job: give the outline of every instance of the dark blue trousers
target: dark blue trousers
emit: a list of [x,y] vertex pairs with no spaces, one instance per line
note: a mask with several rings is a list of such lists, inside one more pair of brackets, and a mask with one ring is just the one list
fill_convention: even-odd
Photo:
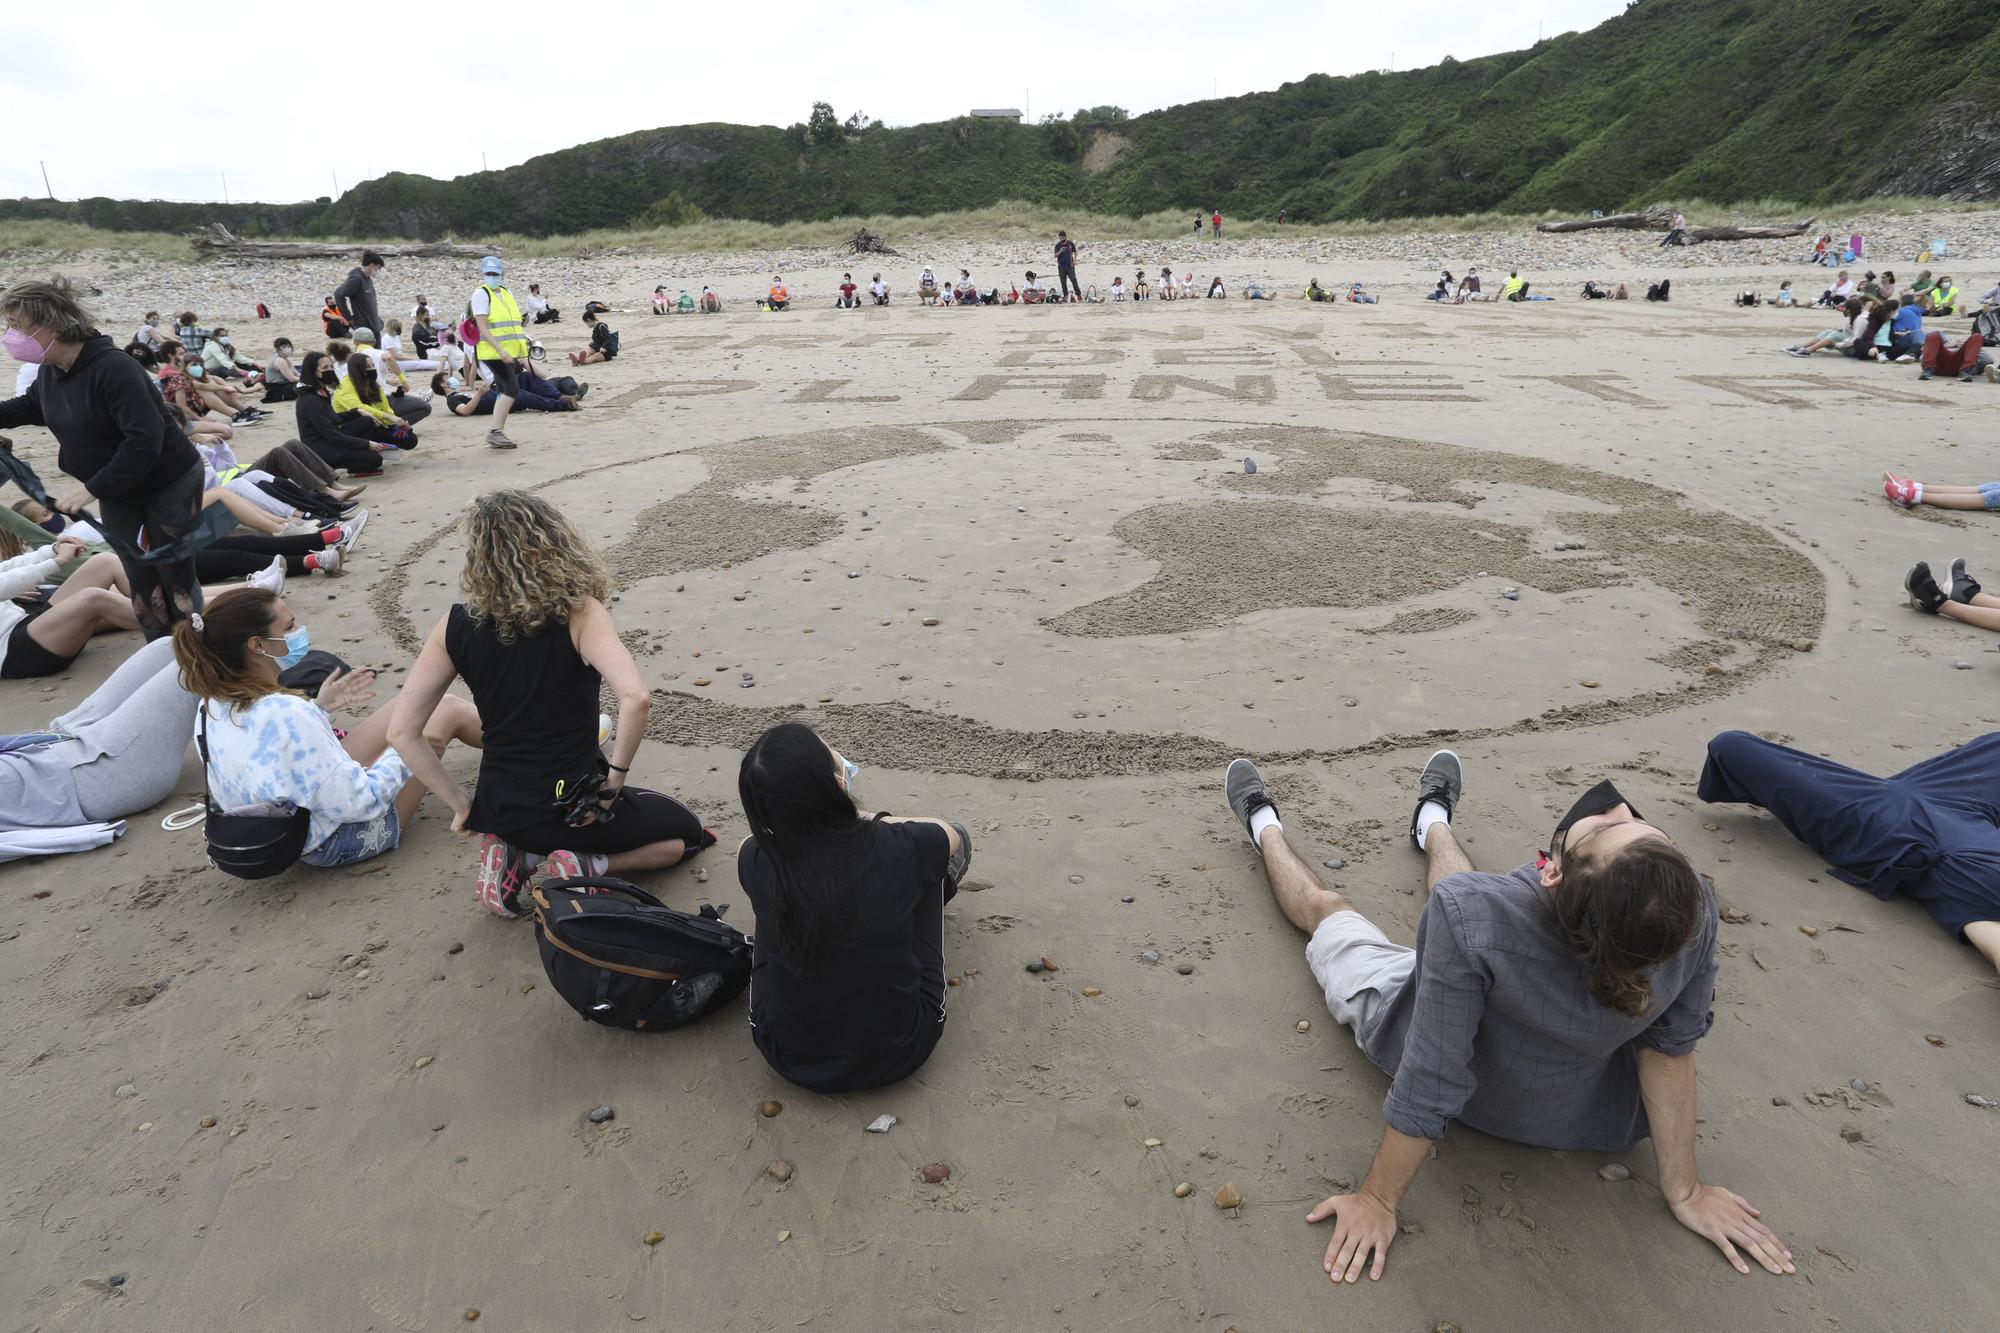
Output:
[[1918,902],[1955,938],[1969,922],[2000,920],[2000,733],[1988,735],[1885,779],[1733,730],[1711,740],[1697,795],[1707,803],[1749,803],[1765,808],[1799,840],[1829,862],[1834,876],[1884,899],[1901,894]]

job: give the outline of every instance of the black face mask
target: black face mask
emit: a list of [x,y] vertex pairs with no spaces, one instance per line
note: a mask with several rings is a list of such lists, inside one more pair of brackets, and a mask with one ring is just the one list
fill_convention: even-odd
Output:
[[321,371],[319,375],[319,382],[329,388],[337,387],[339,380],[337,373],[330,369]]
[[[1644,819],[1639,811],[1624,797],[1610,780],[1604,780],[1592,787],[1576,801],[1555,827],[1550,842],[1551,848],[1563,842],[1565,833],[1581,819],[1603,813],[1621,804],[1630,807],[1635,819]],[[1546,865],[1551,858],[1545,851],[1539,863]]]
[[40,521],[39,526],[49,533],[59,535],[67,525],[65,517],[59,513],[51,513],[48,517]]

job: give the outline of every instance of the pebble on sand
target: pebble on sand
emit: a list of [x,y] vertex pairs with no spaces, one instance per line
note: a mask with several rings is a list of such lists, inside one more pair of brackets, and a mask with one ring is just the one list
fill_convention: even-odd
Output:
[[1593,689],[1599,688],[1600,683],[1594,679],[1585,678],[1579,680],[1578,683],[1582,688]]
[[789,1241],[793,1234],[791,1230],[783,1230],[778,1233],[777,1240],[780,1244]]
[[1296,1025],[1296,1030],[1301,1034],[1309,1033],[1313,1024],[1308,1020],[1299,1020]]
[[473,1322],[478,1320],[481,1314],[480,1310],[476,1308],[467,1308],[463,1314],[463,1319],[467,1322]]
[[137,1088],[132,1084],[128,1083],[117,1086],[114,1096],[123,1099],[128,1099],[137,1096]]
[[1137,1108],[1141,1103],[1139,1098],[1136,1095],[1128,1094],[1123,1097],[1124,1105],[1130,1108]]
[[1927,1043],[1935,1047],[1945,1047],[1947,1044],[1946,1038],[1940,1034],[1934,1033],[1926,1033],[1923,1038]]
[[1044,964],[1038,959],[1032,960],[1025,964],[1024,970],[1031,974],[1038,974],[1044,971]]
[[1095,986],[1087,986],[1082,989],[1082,996],[1089,998],[1095,998],[1101,996],[1101,989]]
[[1329,869],[1337,870],[1345,868],[1346,864],[1345,860],[1341,858],[1331,858],[1323,861],[1323,865]]
[[210,1129],[216,1127],[218,1122],[216,1117],[212,1115],[206,1115],[200,1118],[199,1125],[201,1129]]
[[898,1117],[893,1114],[886,1113],[879,1116],[865,1127],[865,1132],[877,1134],[886,1134],[898,1121]]
[[1608,1182],[1616,1183],[1628,1180],[1631,1174],[1629,1168],[1619,1163],[1611,1163],[1600,1167],[1597,1172],[1600,1178]]
[[1239,1208],[1244,1202],[1243,1194],[1235,1184],[1226,1182],[1215,1192],[1214,1201],[1216,1208],[1227,1210]]
[[1193,1192],[1193,1187],[1191,1183],[1185,1182],[1181,1182],[1174,1187],[1173,1193],[1175,1198],[1188,1198]]
[[1964,1096],[1967,1103],[1978,1108],[1991,1110],[2000,1109],[2000,1101],[1973,1093],[1969,1093]]
[[1176,965],[1175,971],[1179,974],[1185,976],[1192,975],[1195,970],[1194,964],[1184,962]]
[[760,1114],[765,1118],[774,1118],[782,1112],[783,1106],[781,1102],[774,1100],[765,1100],[759,1107]]
[[1163,1141],[1157,1138],[1149,1137],[1143,1141],[1143,1146],[1149,1149],[1163,1146]]
[[663,1232],[654,1230],[647,1233],[643,1239],[643,1243],[649,1247],[659,1245],[665,1238]]
[[1156,964],[1161,961],[1161,957],[1157,951],[1151,950],[1143,950],[1139,955],[1142,961],[1151,964]]
[[939,618],[934,616],[922,618],[921,624],[926,627],[936,627],[941,623]]
[[772,1178],[780,1183],[788,1182],[793,1176],[795,1172],[795,1165],[786,1159],[775,1159],[766,1166],[766,1173]]
[[601,1124],[611,1121],[615,1116],[615,1111],[613,1107],[607,1104],[599,1106],[588,1113],[588,1121],[593,1124]]
[[942,1184],[951,1177],[952,1169],[948,1164],[941,1162],[934,1162],[923,1167],[920,1174],[925,1183],[933,1185]]
[[1809,925],[1800,925],[1798,928],[1801,933],[1809,937],[1817,937],[1820,932],[1816,927]]
[[463,951],[464,947],[463,942],[454,942],[447,949],[448,954],[455,955]]
[[434,1061],[434,1057],[427,1055],[417,1059],[414,1063],[414,1068],[420,1070],[429,1067]]

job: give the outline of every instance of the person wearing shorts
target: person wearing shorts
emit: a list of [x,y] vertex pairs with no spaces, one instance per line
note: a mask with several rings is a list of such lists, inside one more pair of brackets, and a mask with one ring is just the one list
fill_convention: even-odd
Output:
[[2000,509],[2000,482],[1969,484],[1928,483],[1889,472],[1882,475],[1884,495],[1895,504],[1907,508],[1925,505],[1954,510],[1991,512]]
[[1556,829],[1548,854],[1508,874],[1477,872],[1450,832],[1463,789],[1462,764],[1452,751],[1438,751],[1422,770],[1409,832],[1413,845],[1427,857],[1427,897],[1413,948],[1393,942],[1341,895],[1326,888],[1287,840],[1260,774],[1248,758],[1230,764],[1223,794],[1262,857],[1272,896],[1287,919],[1310,937],[1305,957],[1335,1019],[1352,1029],[1356,1045],[1392,1079],[1383,1109],[1384,1133],[1371,1168],[1357,1189],[1320,1202],[1307,1219],[1336,1223],[1321,1269],[1334,1281],[1356,1281],[1373,1255],[1370,1277],[1379,1277],[1397,1229],[1396,1205],[1449,1125],[1457,1120],[1497,1137],[1541,1147],[1622,1154],[1651,1136],[1663,1194],[1676,1220],[1717,1247],[1741,1273],[1750,1271],[1737,1246],[1772,1273],[1792,1273],[1791,1254],[1738,1195],[1703,1183],[1695,1172],[1695,1045],[1713,1023],[1717,912],[1712,891],[1680,851],[1607,781],[1583,795]]

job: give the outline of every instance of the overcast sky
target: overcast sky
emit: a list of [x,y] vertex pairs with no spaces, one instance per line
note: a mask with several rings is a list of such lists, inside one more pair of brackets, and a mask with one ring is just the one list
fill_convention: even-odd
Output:
[[[1625,8],[1623,0],[1400,0],[1396,3],[1327,3],[1323,0],[1103,0],[982,5],[876,0],[859,3],[647,4],[608,0],[550,6],[486,0],[474,5],[238,6],[188,11],[125,0],[11,3],[0,39],[0,87],[11,121],[0,166],[0,197],[43,196],[42,162],[57,199],[93,196],[218,200],[268,199],[308,199],[396,169],[444,179],[566,147],[637,130],[706,121],[785,125],[805,119],[815,99],[897,125],[944,119],[979,105],[1046,113],[1114,103],[1135,112],[1274,87],[1310,74],[1413,67],[1530,46],[1539,35],[1589,28]],[[479,103],[514,113],[467,115]]]

